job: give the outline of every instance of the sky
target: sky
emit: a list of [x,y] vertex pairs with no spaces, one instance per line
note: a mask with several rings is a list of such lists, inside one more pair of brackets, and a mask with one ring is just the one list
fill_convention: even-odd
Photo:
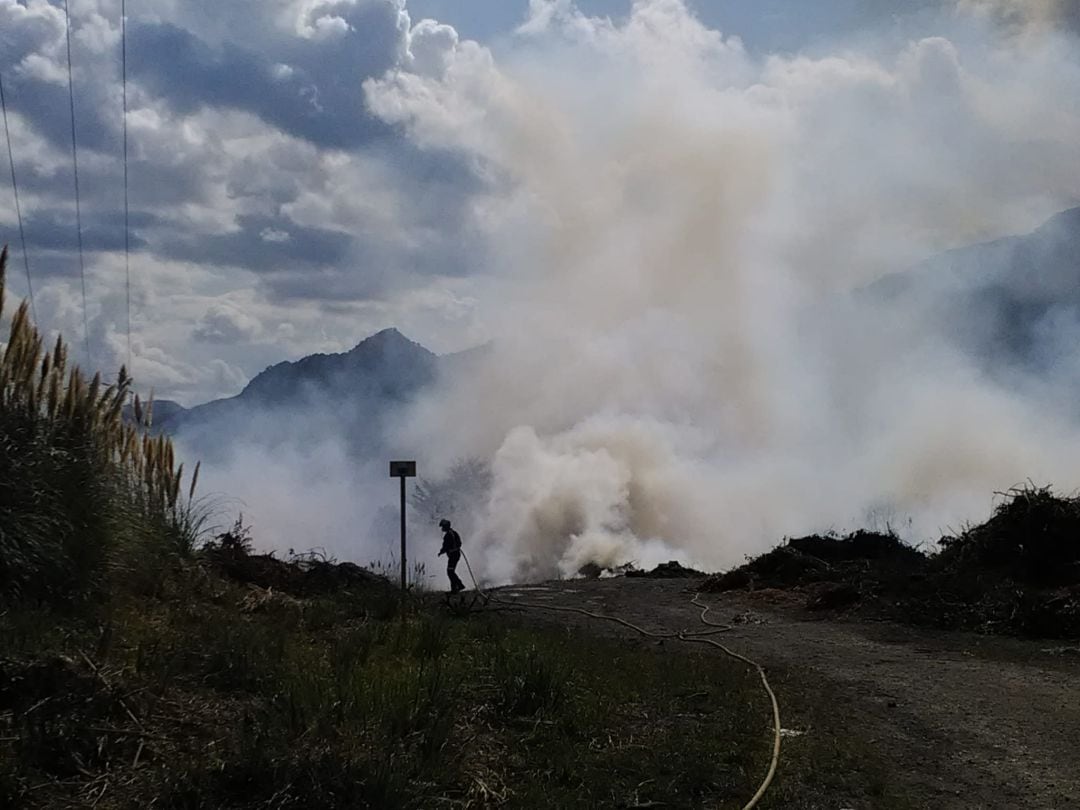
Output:
[[[235,393],[265,366],[317,352],[341,352],[389,325],[440,353],[488,343],[489,352],[402,411],[383,442],[436,477],[465,457],[490,464],[491,488],[459,517],[480,553],[480,573],[501,582],[573,574],[582,563],[682,561],[719,569],[792,533],[903,524],[912,542],[935,541],[949,527],[985,516],[994,493],[1028,479],[1074,489],[1080,442],[1073,355],[1059,350],[1055,375],[990,374],[944,335],[979,324],[929,324],[914,305],[875,306],[864,292],[871,283],[951,248],[1034,229],[1056,212],[1080,204],[1080,5],[1072,0],[471,0],[133,0],[127,36],[130,229],[124,232],[119,0],[72,0],[71,47],[87,306],[78,257],[64,6],[47,0],[0,0],[0,59],[38,323],[69,338],[76,356],[109,373],[128,361],[126,234],[130,241],[130,361],[138,389],[190,405]],[[242,500],[266,546],[282,549],[320,542],[350,560],[377,553],[355,528],[372,525],[388,494],[382,462],[346,457],[332,418],[319,441],[292,457],[244,447],[202,477],[207,488]],[[1080,313],[1063,306],[1037,326],[1047,346],[1077,346]],[[16,243],[10,287],[25,293],[13,198],[0,179],[0,240]],[[304,415],[286,414],[281,433]]]
[[[447,54],[478,52],[510,69],[536,70],[542,17],[563,14],[625,26],[632,8],[627,0],[583,0],[579,4],[493,0],[225,0],[211,4],[145,0],[128,4],[130,271],[124,265],[120,0],[72,0],[71,34],[90,364],[110,372],[129,358],[139,386],[188,404],[235,393],[266,365],[316,352],[344,351],[376,330],[393,325],[439,353],[481,344],[492,335],[482,302],[499,259],[492,256],[492,215],[506,179],[491,176],[491,160],[457,144],[416,137],[392,108],[373,109],[373,85],[394,72],[445,70]],[[83,309],[75,217],[63,5],[45,0],[0,0],[0,60],[37,312],[42,327],[83,345]],[[894,50],[953,24],[957,4],[840,0],[816,2],[810,15],[798,0],[693,0],[678,12],[740,45],[749,60],[816,58],[866,42],[890,42]],[[1008,217],[989,218],[953,239],[1034,222],[1059,200],[1005,200]],[[14,269],[22,269],[13,197],[7,171],[0,174],[0,238],[16,248]],[[958,0],[984,17],[1007,19],[1014,10],[990,9],[1006,0]],[[129,355],[126,300],[128,275],[132,302]],[[11,272],[15,293],[26,293],[24,274]],[[1066,13],[1053,21],[1067,31]]]

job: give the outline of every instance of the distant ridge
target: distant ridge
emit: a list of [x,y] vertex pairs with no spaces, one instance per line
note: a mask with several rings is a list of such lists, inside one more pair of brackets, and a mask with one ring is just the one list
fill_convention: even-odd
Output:
[[1056,344],[1064,326],[1073,323],[1080,328],[1080,207],[1058,213],[1030,234],[1007,237],[946,252],[925,261],[911,271],[889,275],[863,291],[875,298],[909,307],[912,313],[990,370],[999,370],[1006,365],[1041,374],[1051,370],[1076,346]]
[[178,437],[185,444],[209,459],[240,442],[271,447],[288,442],[308,443],[326,437],[328,424],[344,437],[351,451],[367,454],[379,452],[382,434],[393,414],[439,377],[440,358],[394,328],[385,329],[367,338],[345,353],[317,354],[272,365],[254,377],[238,395],[185,409],[173,403],[166,413],[155,416],[155,428]]

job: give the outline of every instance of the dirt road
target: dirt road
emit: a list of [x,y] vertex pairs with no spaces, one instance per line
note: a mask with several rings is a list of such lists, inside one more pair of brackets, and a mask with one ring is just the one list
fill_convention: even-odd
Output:
[[[786,696],[806,702],[808,690],[841,697],[833,707],[895,766],[894,775],[918,807],[973,810],[1080,809],[1080,658],[1076,646],[911,629],[892,624],[850,620],[816,620],[791,607],[742,594],[702,596],[713,608],[710,619],[735,625],[723,642],[777,673],[782,716]],[[689,603],[692,594],[685,580],[653,580],[619,578],[501,589],[501,600],[577,607],[618,616],[651,629],[700,629],[697,609]],[[535,610],[530,612],[546,621],[587,626],[599,633],[635,635],[631,630],[578,615]],[[797,736],[784,744],[801,744]]]

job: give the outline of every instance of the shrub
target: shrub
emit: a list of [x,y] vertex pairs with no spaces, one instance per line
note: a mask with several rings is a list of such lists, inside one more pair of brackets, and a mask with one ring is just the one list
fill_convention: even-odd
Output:
[[[185,553],[190,550],[202,525],[192,498],[199,470],[197,466],[185,494],[180,492],[184,466],[175,464],[173,447],[167,437],[148,435],[152,407],[134,397],[134,420],[124,419],[124,407],[131,397],[131,379],[122,367],[115,384],[105,386],[99,373],[89,380],[80,368],[68,364],[68,349],[61,336],[48,351],[24,301],[11,316],[8,340],[0,357],[0,593],[6,598],[69,601],[102,582],[113,563],[123,568],[129,558],[146,550]],[[0,318],[4,315],[4,288],[7,248],[0,251]]]

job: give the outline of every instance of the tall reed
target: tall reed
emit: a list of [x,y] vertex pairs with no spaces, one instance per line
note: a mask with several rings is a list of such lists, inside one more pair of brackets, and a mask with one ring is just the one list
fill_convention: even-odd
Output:
[[[122,366],[115,383],[105,384],[99,372],[90,377],[69,360],[68,346],[60,336],[49,349],[31,317],[25,300],[11,314],[7,340],[0,355],[0,597],[72,598],[102,581],[102,575],[136,551],[190,552],[198,527],[193,504],[198,464],[182,492],[183,464],[177,465],[173,445],[165,435],[151,435],[152,403],[132,395],[132,378]],[[6,246],[0,253],[0,321],[5,315],[5,283],[8,255]]]

